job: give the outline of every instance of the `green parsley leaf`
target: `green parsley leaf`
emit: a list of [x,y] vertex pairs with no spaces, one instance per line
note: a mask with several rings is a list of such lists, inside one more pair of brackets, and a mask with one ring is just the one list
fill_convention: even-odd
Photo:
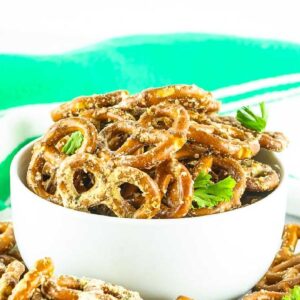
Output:
[[267,122],[268,116],[267,111],[265,107],[265,103],[261,102],[260,104],[261,116],[256,115],[249,107],[243,107],[237,111],[236,118],[244,127],[260,132],[261,132],[265,129]]
[[300,286],[295,286],[294,288],[290,290],[289,294],[283,297],[282,300],[300,300]]
[[75,131],[77,132],[73,132],[68,140],[64,146],[63,145],[62,152],[63,152],[68,155],[71,155],[75,153],[77,149],[79,149],[81,146],[84,138],[81,132],[79,131]]
[[211,181],[211,175],[203,171],[201,171],[197,177],[194,182],[194,190],[193,203],[194,201],[193,208],[202,208],[206,207],[210,208],[215,206],[221,202],[230,201],[233,195],[233,190],[237,182],[230,176],[227,177],[219,182],[215,183]]

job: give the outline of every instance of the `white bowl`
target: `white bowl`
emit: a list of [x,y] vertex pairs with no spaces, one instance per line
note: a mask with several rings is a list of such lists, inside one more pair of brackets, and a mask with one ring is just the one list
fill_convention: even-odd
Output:
[[11,194],[13,218],[18,246],[26,263],[31,266],[36,259],[46,256],[52,257],[55,263],[57,273],[100,278],[140,292],[145,299],[174,299],[182,293],[196,299],[233,299],[243,294],[257,282],[267,269],[279,247],[284,223],[286,204],[286,184],[282,165],[275,155],[265,151],[260,157],[263,161],[280,167],[281,177],[281,184],[273,193],[257,203],[229,212],[201,217],[160,220],[144,220],[126,219],[94,215],[65,208],[51,203],[37,196],[26,187],[25,177],[31,154],[32,143],[22,149],[15,157],[11,169]]

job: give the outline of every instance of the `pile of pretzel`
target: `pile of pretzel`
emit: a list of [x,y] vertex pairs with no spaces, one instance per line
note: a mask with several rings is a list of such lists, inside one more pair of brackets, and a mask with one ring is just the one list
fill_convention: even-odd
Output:
[[12,224],[8,222],[0,222],[0,300],[78,300],[82,299],[97,300],[143,300],[137,292],[129,291],[122,287],[106,283],[99,279],[77,278],[73,276],[63,275],[57,277],[53,276],[54,268],[51,258],[45,258],[37,261],[32,269],[28,271],[16,247],[13,231]]
[[[176,85],[146,90],[134,95],[129,95],[127,91],[118,91],[101,95],[79,97],[56,108],[52,113],[54,123],[45,135],[34,145],[33,152],[27,175],[28,186],[38,195],[60,205],[77,210],[113,216],[129,218],[178,218],[188,216],[198,216],[222,212],[237,208],[242,205],[242,197],[245,191],[256,194],[272,191],[279,185],[279,174],[269,166],[254,160],[253,157],[263,148],[273,151],[281,151],[287,146],[287,140],[283,134],[278,132],[257,133],[244,127],[233,117],[224,117],[217,114],[221,104],[213,98],[212,94],[194,85]],[[229,175],[237,181],[231,202],[223,202],[212,208],[194,208],[192,204],[193,200],[193,181],[201,171],[210,172],[215,183]],[[83,141],[79,149],[72,155],[64,154],[62,149],[74,131],[80,131],[83,136]]]

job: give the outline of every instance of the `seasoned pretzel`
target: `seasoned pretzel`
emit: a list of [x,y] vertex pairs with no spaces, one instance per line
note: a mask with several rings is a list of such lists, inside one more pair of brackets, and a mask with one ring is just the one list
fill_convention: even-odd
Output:
[[193,111],[203,112],[207,110],[211,102],[214,101],[212,94],[194,85],[172,85],[168,86],[158,88],[147,89],[138,94],[128,98],[123,101],[119,105],[123,107],[150,107],[154,105],[164,102],[180,104],[189,110],[195,110]]
[[[182,147],[185,143],[187,138],[187,134],[189,126],[189,114],[181,105],[161,103],[146,110],[140,118],[138,122],[142,127],[147,128],[155,128],[160,127],[159,122],[162,121],[163,123],[168,122],[169,127],[167,130],[169,134],[176,138],[177,147]],[[118,152],[128,152],[128,149],[136,149],[141,146],[141,142],[133,138],[129,138],[119,149]],[[165,123],[163,129],[166,125]]]
[[261,290],[262,291],[260,291],[245,295],[242,299],[243,300],[281,300],[286,294],[286,293]]
[[27,173],[27,184],[34,192],[43,198],[52,200],[52,201],[61,203],[55,189],[55,187],[51,195],[45,186],[44,174],[46,166],[50,171],[50,175],[51,183],[56,182],[55,174],[58,167],[67,156],[56,147],[57,143],[67,135],[71,134],[72,132],[79,131],[82,133],[84,138],[81,146],[75,153],[93,153],[96,149],[97,131],[94,125],[84,118],[77,118],[73,118],[63,119],[54,124],[45,135],[43,138],[34,145],[33,153]]
[[275,258],[273,264],[272,262],[272,266],[274,266],[282,262],[287,260],[293,256],[297,245],[297,243],[300,238],[300,225],[296,224],[289,224],[285,225],[282,237],[282,244],[280,249]]
[[8,296],[10,296],[13,289],[16,286],[20,279],[22,275],[25,271],[25,267],[23,263],[22,263],[17,260],[12,260],[5,268],[4,274],[0,275],[0,300],[4,300],[8,299]]
[[83,278],[81,279],[75,278],[77,277],[63,275],[57,278],[52,278],[48,280],[44,283],[42,287],[42,291],[45,296],[50,299],[65,300],[87,299],[116,300],[142,300],[137,292],[129,291],[122,287],[106,283],[100,280]]
[[245,190],[246,186],[246,177],[244,172],[240,164],[236,160],[229,158],[224,158],[216,156],[211,156],[212,160],[210,157],[204,157],[200,159],[198,164],[195,168],[198,172],[198,173],[202,170],[206,172],[210,169],[213,170],[214,166],[215,167],[225,170],[226,173],[234,178],[236,182],[233,192],[233,196],[230,202],[222,202],[215,207],[211,208],[192,208],[189,213],[189,215],[194,216],[199,216],[218,213],[230,210],[239,207],[241,204],[240,199]]
[[295,249],[299,238],[300,238],[300,225],[293,224],[289,224],[285,226],[283,234],[283,239],[281,248],[275,258],[270,268],[260,281],[259,281],[255,287],[255,289],[259,290],[261,289],[278,292],[287,292],[296,285],[300,284],[300,253],[295,255],[294,254]]
[[[102,130],[98,135],[99,141],[100,154],[106,153],[110,153],[108,157],[112,157],[114,161],[117,165],[130,166],[143,169],[150,169],[158,165],[162,162],[170,158],[172,154],[181,148],[183,144],[181,139],[171,134],[167,131],[152,129],[147,129],[139,126],[135,123],[130,121],[121,121],[109,125]],[[123,133],[129,135],[134,140],[138,141],[139,143],[128,144],[115,151],[109,150],[109,141],[113,135],[119,133]],[[133,155],[134,152],[145,145],[153,146],[151,149],[141,154]]]
[[260,136],[260,140],[259,140],[261,147],[272,151],[279,152],[283,151],[287,146],[288,144],[288,140],[286,136],[283,133],[279,132],[265,132]]
[[0,222],[0,254],[6,253],[8,251],[14,247],[16,243],[15,239],[14,234],[12,223],[8,222]]
[[270,166],[266,164],[250,159],[247,159],[240,162],[246,174],[247,180],[247,191],[261,192],[272,191],[278,186],[280,181],[278,173]]
[[[130,167],[122,166],[124,167],[117,167],[110,175],[107,180],[107,184],[106,199],[102,203],[108,206],[117,216],[121,217],[130,218],[151,218],[155,216],[158,212],[160,208],[161,199],[159,190],[157,185],[155,181],[147,174],[138,169]],[[129,183],[136,186],[141,190],[144,200],[141,206],[136,210],[127,200],[122,197],[120,190],[120,186],[125,183]]]
[[103,107],[101,108],[85,110],[80,113],[80,116],[83,117],[87,118],[93,121],[97,126],[100,130],[104,127],[102,124],[103,122],[106,126],[109,123],[118,121],[127,120],[132,120],[134,121],[135,119],[131,114],[121,109],[114,107]]
[[95,109],[105,107],[109,107],[117,104],[128,97],[128,91],[116,91],[111,93],[96,95],[88,96],[84,96],[78,97],[69,102],[65,103],[61,105],[57,108],[52,111],[51,114],[53,121],[57,121],[61,119],[71,117],[78,116],[85,110]]
[[[108,172],[100,159],[95,156],[88,153],[79,153],[65,159],[61,164],[57,172],[57,191],[61,198],[64,206],[78,210],[88,211],[89,207],[99,204],[103,199],[106,187],[105,172]],[[92,173],[94,182],[91,182],[92,186],[87,191],[79,192],[74,183],[75,171],[82,170],[86,173]]]
[[229,125],[221,124],[213,122],[207,120],[205,123],[200,124],[194,121],[191,121],[191,127],[190,125],[188,136],[189,140],[200,143],[210,148],[218,153],[229,155],[234,158],[238,159],[242,159],[249,158],[257,154],[260,149],[258,139],[248,132],[245,132],[236,127]]
[[8,300],[23,300],[30,299],[36,289],[44,283],[46,279],[50,278],[53,274],[54,269],[52,261],[50,258],[43,258],[45,259],[38,260],[35,264],[34,268],[27,272],[24,276],[15,287],[12,292]]
[[172,159],[174,160],[167,161],[159,165],[156,171],[156,181],[160,190],[162,199],[161,209],[157,215],[158,218],[179,218],[185,216],[188,212],[190,208],[192,203],[193,191],[193,181],[191,176],[189,172],[185,166],[177,161],[178,160]]

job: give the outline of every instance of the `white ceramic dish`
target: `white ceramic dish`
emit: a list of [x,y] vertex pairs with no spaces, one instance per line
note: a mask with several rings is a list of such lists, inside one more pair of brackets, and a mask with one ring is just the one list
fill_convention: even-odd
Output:
[[273,165],[278,165],[281,170],[281,184],[272,194],[255,204],[225,213],[202,217],[164,220],[140,220],[115,218],[78,212],[58,206],[40,198],[29,190],[25,185],[25,176],[29,161],[32,143],[22,149],[15,157],[11,167],[11,194],[13,218],[17,242],[25,262],[30,266],[38,258],[49,256],[53,258],[57,273],[71,274],[79,276],[97,277],[139,291],[145,299],[174,299],[182,293],[196,299],[233,299],[241,295],[251,288],[264,273],[270,264],[279,246],[284,221],[286,204],[286,183],[282,164],[272,153],[263,152],[260,159]]

